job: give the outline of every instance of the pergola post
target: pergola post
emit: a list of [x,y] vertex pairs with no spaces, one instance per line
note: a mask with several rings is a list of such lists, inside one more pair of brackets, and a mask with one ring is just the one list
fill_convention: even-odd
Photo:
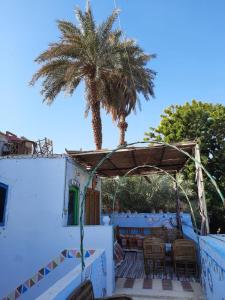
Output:
[[177,228],[178,228],[181,233],[182,231],[182,225],[180,213],[181,213],[181,209],[180,202],[179,193],[177,181],[177,173],[175,176],[176,181],[175,179],[175,184],[176,200],[176,212]]
[[200,148],[198,144],[196,144],[195,149],[195,158],[198,162],[195,163],[196,169],[196,178],[198,193],[199,206],[201,218],[201,235],[205,235],[209,234],[209,226],[207,210],[205,195],[204,182],[202,169],[199,163],[201,163],[200,150]]

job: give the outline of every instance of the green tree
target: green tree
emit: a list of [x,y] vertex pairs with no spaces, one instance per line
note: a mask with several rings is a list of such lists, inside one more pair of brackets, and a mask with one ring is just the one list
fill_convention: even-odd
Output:
[[[145,133],[145,140],[156,139],[165,141],[169,143],[185,141],[186,140],[196,140],[200,145],[202,161],[206,168],[217,182],[222,192],[225,193],[225,129],[225,106],[221,104],[212,104],[194,100],[190,103],[186,103],[183,105],[173,105],[165,109],[164,113],[161,117],[160,125],[156,128],[150,128],[149,132]],[[224,208],[220,199],[210,181],[205,176],[205,182],[207,203],[210,220],[210,226],[211,232],[216,232],[219,228],[225,233],[225,225]],[[189,163],[186,169],[186,175],[194,180],[194,167],[193,163]]]
[[50,104],[54,101],[56,97],[62,90],[68,94],[72,95],[81,81],[84,81],[86,89],[87,107],[87,111],[91,110],[92,116],[92,124],[96,148],[101,150],[102,142],[102,128],[100,112],[101,102],[104,97],[103,92],[105,90],[104,86],[107,80],[114,71],[119,62],[121,47],[118,47],[121,36],[121,31],[112,29],[114,22],[118,15],[117,9],[109,16],[105,22],[98,26],[95,23],[89,3],[87,9],[84,13],[78,8],[76,14],[79,24],[79,26],[67,21],[58,20],[58,25],[61,35],[60,39],[57,43],[50,44],[48,49],[38,56],[36,62],[42,65],[38,71],[34,74],[31,84],[34,84],[38,79],[43,78],[41,92],[46,102]]
[[[115,179],[104,179],[102,182],[102,192],[103,206],[106,211],[113,209],[113,200],[115,199],[121,211],[144,212],[151,212],[152,209],[174,212],[176,211],[176,193],[174,189],[174,181],[167,175],[161,175],[154,174],[147,176],[148,180],[142,176],[133,176]],[[192,184],[189,180],[184,180],[184,176],[179,176],[178,181],[182,186],[187,195],[192,199],[194,195],[193,191]],[[185,196],[181,190],[179,190],[179,195],[181,202],[182,200],[184,210],[188,211],[189,209]]]

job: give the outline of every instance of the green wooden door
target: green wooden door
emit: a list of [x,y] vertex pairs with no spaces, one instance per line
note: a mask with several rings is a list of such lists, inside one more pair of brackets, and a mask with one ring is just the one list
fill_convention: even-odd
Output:
[[69,198],[68,215],[68,225],[78,225],[79,223],[79,188],[73,186],[69,188]]

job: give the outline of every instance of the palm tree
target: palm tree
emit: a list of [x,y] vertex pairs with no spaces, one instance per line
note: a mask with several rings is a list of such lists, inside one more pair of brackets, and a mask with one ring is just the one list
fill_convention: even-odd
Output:
[[90,6],[88,1],[87,9],[84,13],[79,9],[76,10],[76,15],[79,22],[79,27],[70,22],[61,20],[57,22],[61,35],[60,40],[56,43],[50,44],[48,49],[39,55],[35,61],[42,65],[32,78],[31,85],[34,85],[38,79],[43,78],[41,94],[43,95],[45,101],[49,104],[53,102],[58,94],[62,91],[72,95],[79,84],[83,80],[85,84],[87,104],[87,111],[91,110],[92,116],[92,124],[95,144],[97,149],[101,149],[102,145],[102,128],[100,112],[101,101],[104,97],[103,92],[105,90],[104,86],[107,79],[113,73],[115,68],[118,63],[118,52],[119,48],[118,46],[121,35],[121,31],[117,30],[112,30],[112,26],[118,15],[118,10],[114,10],[110,16],[101,25],[97,26],[94,20]]
[[114,73],[110,74],[110,80],[108,80],[105,94],[109,93],[102,105],[106,108],[107,112],[111,113],[113,121],[118,121],[118,125],[120,132],[120,139],[119,144],[121,145],[125,144],[125,135],[128,125],[125,118],[133,111],[135,111],[138,104],[140,108],[139,93],[144,96],[145,100],[149,100],[150,96],[154,97],[154,92],[153,90],[154,86],[153,81],[156,74],[154,71],[146,67],[146,64],[156,56],[154,55],[146,55],[143,51],[133,40],[126,40],[120,44],[121,49],[120,54],[120,66]]

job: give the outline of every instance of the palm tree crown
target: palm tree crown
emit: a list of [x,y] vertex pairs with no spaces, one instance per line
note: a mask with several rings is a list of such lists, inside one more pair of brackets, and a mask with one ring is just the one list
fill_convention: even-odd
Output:
[[59,41],[49,45],[49,48],[37,57],[36,62],[42,65],[34,75],[31,82],[32,85],[41,78],[43,79],[41,93],[48,104],[52,103],[58,94],[62,91],[72,95],[82,79],[85,83],[87,106],[86,112],[91,111],[92,117],[92,124],[95,144],[97,149],[101,149],[102,145],[102,127],[100,113],[101,105],[112,114],[113,120],[118,120],[118,126],[120,129],[120,144],[125,144],[125,132],[127,128],[126,118],[139,102],[138,95],[142,93],[147,101],[152,96],[154,96],[153,87],[153,80],[156,73],[146,67],[147,62],[155,56],[153,55],[148,55],[132,40],[121,41],[121,31],[112,29],[114,23],[118,15],[118,10],[114,10],[110,16],[101,25],[97,26],[94,20],[89,1],[87,7],[84,13],[78,8],[75,13],[80,26],[67,21],[58,21],[58,26],[61,36]]
[[112,14],[101,25],[97,26],[94,20],[89,3],[87,9],[84,13],[78,8],[76,11],[76,15],[79,22],[79,27],[68,21],[58,21],[58,27],[61,33],[61,37],[59,41],[49,45],[49,48],[38,56],[36,62],[42,65],[38,71],[34,75],[31,82],[32,86],[38,79],[43,78],[41,93],[48,104],[52,103],[60,92],[64,91],[69,94],[73,93],[81,81],[84,80],[86,89],[87,109],[90,109],[92,114],[92,124],[94,135],[95,144],[97,149],[101,149],[102,143],[102,129],[100,113],[100,103],[104,97],[105,85],[108,79],[112,74],[119,63],[120,55],[119,56],[121,31],[117,30],[112,30],[112,26],[118,15],[118,10],[114,10]]
[[120,53],[120,66],[115,72],[111,74],[106,86],[107,90],[104,94],[108,95],[103,102],[103,106],[106,108],[107,112],[111,114],[114,121],[118,120],[118,126],[120,130],[120,145],[125,144],[125,132],[128,126],[126,118],[131,112],[136,110],[138,104],[140,108],[139,93],[144,96],[145,100],[149,100],[151,96],[154,97],[154,92],[153,90],[154,86],[153,81],[156,74],[154,71],[146,67],[148,62],[156,56],[154,55],[146,55],[143,51],[133,40],[126,40],[120,43],[121,50]]

